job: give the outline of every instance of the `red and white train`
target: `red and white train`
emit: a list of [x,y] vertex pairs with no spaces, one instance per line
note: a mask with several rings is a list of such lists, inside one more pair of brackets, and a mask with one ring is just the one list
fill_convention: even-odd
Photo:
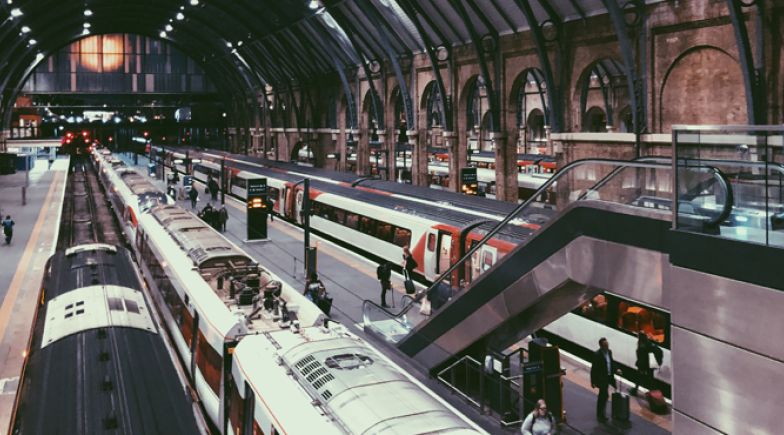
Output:
[[266,433],[270,434],[301,433],[339,434],[381,432],[388,429],[401,433],[438,433],[473,434],[485,432],[360,339],[338,324],[327,328],[322,312],[300,293],[254,262],[250,256],[188,211],[161,199],[154,205],[147,199],[154,185],[146,179],[149,190],[140,188],[141,181],[134,179],[131,187],[124,182],[132,178],[120,167],[109,168],[106,155],[94,153],[99,165],[107,168],[106,189],[116,195],[116,210],[176,349],[209,418],[219,432],[233,435]]
[[[384,259],[398,265],[402,259],[402,246],[409,245],[418,265],[415,271],[429,284],[454,263],[493,226],[513,210],[515,205],[492,200],[386,181],[367,180],[355,175],[223,153],[193,151],[192,156],[201,159],[193,166],[193,177],[200,181],[220,177],[220,160],[226,158],[228,193],[238,199],[246,199],[246,179],[266,177],[274,203],[273,212],[301,226],[302,186],[299,182],[306,177],[311,179],[312,215],[310,219],[311,227],[322,235],[374,260]],[[649,330],[649,336],[664,349],[664,364],[655,376],[667,385],[671,381],[669,341],[670,320],[667,312],[613,295],[605,293],[549,325],[545,330],[567,341],[566,346],[587,356],[589,350],[594,348],[597,334],[606,336],[617,350],[619,362],[633,369],[637,332],[641,329]],[[456,272],[452,279],[470,281],[513,249],[553,214],[545,201],[538,203],[542,221],[516,221],[472,256],[468,270]],[[172,152],[170,165],[180,171],[186,170],[181,164],[182,154]],[[487,222],[470,230],[465,229],[480,221]]]

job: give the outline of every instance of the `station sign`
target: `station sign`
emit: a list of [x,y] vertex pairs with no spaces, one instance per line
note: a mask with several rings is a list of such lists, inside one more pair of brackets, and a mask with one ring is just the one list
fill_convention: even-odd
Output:
[[247,179],[247,236],[248,240],[259,240],[267,238],[267,219],[268,213],[272,211],[267,209],[267,199],[268,191],[266,178]]
[[472,167],[468,168],[461,168],[461,189],[462,193],[469,195],[478,195],[478,183],[477,168]]

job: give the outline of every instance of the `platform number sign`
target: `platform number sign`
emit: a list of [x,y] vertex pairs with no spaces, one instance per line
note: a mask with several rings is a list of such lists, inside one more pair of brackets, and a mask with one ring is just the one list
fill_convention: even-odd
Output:
[[478,195],[478,185],[477,168],[461,168],[461,189],[462,193],[469,195]]
[[247,234],[248,240],[258,240],[267,238],[267,217],[269,210],[267,210],[267,202],[268,191],[266,178],[247,179]]

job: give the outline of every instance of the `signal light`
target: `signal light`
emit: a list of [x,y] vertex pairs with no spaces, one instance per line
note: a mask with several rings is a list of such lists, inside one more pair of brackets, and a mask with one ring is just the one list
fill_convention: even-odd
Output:
[[145,138],[149,136],[149,132],[148,131],[144,131],[143,134],[143,135]]
[[88,136],[88,132],[86,131],[82,131],[82,136],[86,137]]

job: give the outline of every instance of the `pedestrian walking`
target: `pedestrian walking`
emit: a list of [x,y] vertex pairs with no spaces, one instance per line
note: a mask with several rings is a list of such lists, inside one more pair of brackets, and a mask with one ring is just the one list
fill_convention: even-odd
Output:
[[534,409],[525,419],[521,427],[521,433],[524,435],[555,435],[557,427],[555,419],[551,412],[548,411],[546,403],[543,399],[539,399],[536,404]]
[[271,198],[267,197],[265,199],[267,211],[270,219],[270,223],[274,221],[274,212],[273,210],[274,206],[274,202]]
[[221,232],[225,232],[226,230],[227,222],[229,218],[229,216],[226,208],[225,205],[222,205],[218,212],[218,219],[219,227]]
[[[377,268],[377,277],[380,282],[381,288],[381,306],[386,308],[390,307],[387,305],[386,298],[387,293],[391,288],[391,264],[386,261],[382,261]],[[394,293],[392,296],[394,306]]]
[[598,420],[603,422],[607,420],[605,413],[606,406],[609,396],[608,387],[616,388],[613,372],[613,368],[614,362],[607,338],[601,338],[599,341],[599,349],[594,352],[591,368],[591,387],[599,389],[596,407],[596,416]]
[[4,232],[6,245],[10,244],[13,236],[13,227],[15,223],[8,214],[5,219],[2,221],[3,231]]
[[194,209],[198,200],[198,193],[196,188],[192,186],[188,194],[190,201],[191,201],[192,209]]

